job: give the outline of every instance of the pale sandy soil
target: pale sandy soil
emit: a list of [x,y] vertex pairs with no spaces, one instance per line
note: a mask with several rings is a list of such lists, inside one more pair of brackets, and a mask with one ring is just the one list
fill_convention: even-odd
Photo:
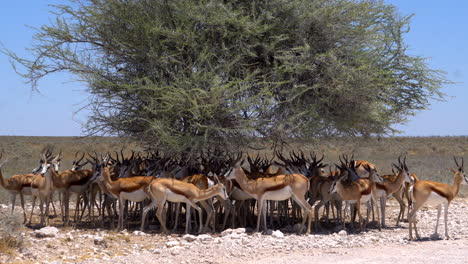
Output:
[[468,240],[463,239],[452,241],[434,241],[416,242],[405,245],[398,245],[394,244],[386,245],[371,245],[366,247],[356,248],[338,248],[325,250],[311,251],[298,251],[291,254],[279,254],[274,256],[261,258],[242,263],[268,264],[285,263],[318,263],[316,264],[325,263],[400,263],[468,263]]
[[[156,233],[141,233],[137,231],[114,231],[95,229],[87,229],[59,228],[55,237],[37,238],[30,228],[21,228],[24,238],[24,248],[12,257],[0,254],[0,263],[182,263],[307,263],[384,263],[398,262],[409,263],[468,263],[468,200],[456,199],[450,207],[449,222],[450,240],[445,240],[442,217],[439,229],[440,239],[430,240],[435,223],[436,209],[421,211],[418,226],[423,239],[419,241],[408,241],[407,223],[403,223],[401,227],[394,228],[395,220],[398,211],[393,200],[387,210],[387,223],[389,227],[380,231],[373,229],[360,233],[338,233],[303,235],[288,234],[268,235],[245,233],[241,228],[222,233],[193,236],[174,235],[166,236]],[[1,208],[0,215],[9,212],[7,208]]]

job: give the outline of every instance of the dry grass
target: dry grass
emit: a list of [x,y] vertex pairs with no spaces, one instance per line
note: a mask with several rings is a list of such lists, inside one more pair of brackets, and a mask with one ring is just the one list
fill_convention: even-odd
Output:
[[[349,154],[354,153],[355,158],[368,160],[376,164],[382,174],[391,173],[391,165],[399,155],[406,154],[408,167],[422,179],[427,179],[451,183],[453,174],[448,169],[454,166],[452,155],[465,157],[468,165],[468,137],[393,137],[391,138],[332,138],[305,143],[292,143],[283,150],[287,151],[300,148],[307,152],[312,151],[325,154],[325,162],[332,164],[337,162],[339,155],[343,153]],[[129,149],[138,149],[136,144],[120,138],[106,137],[92,137],[88,138],[68,137],[33,137],[1,136],[0,141],[0,151],[4,153],[4,157],[8,157],[9,161],[4,167],[3,173],[7,178],[14,174],[29,173],[38,163],[40,151],[47,147],[53,148],[56,152],[62,150],[64,154],[61,168],[70,168],[75,151],[103,152],[119,150],[123,147],[129,153]],[[0,202],[5,203],[7,199],[6,193],[0,189]],[[272,152],[269,148],[260,152],[261,155],[270,156]],[[467,190],[463,187],[460,194],[467,195]],[[254,150],[250,155],[257,155]]]
[[22,216],[18,213],[13,214],[8,214],[0,216],[0,255],[15,256],[19,250],[23,247],[23,237],[19,231],[22,226]]

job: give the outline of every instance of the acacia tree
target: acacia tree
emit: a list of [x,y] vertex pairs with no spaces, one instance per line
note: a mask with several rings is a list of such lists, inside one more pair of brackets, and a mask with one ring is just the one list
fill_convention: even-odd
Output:
[[84,130],[89,134],[111,134],[131,137],[149,145],[173,151],[204,148],[208,146],[244,146],[259,138],[276,142],[297,138],[337,135],[377,135],[393,133],[392,124],[403,122],[418,110],[426,108],[430,98],[441,98],[440,87],[447,82],[441,72],[430,68],[424,58],[409,55],[402,35],[409,30],[410,16],[401,15],[395,7],[376,0],[266,0],[262,1],[192,0],[70,0],[70,4],[53,6],[55,21],[38,29],[30,58],[20,58],[9,50],[2,50],[22,67],[18,70],[36,89],[37,83],[43,77],[56,72],[65,71],[70,72],[86,85],[91,98],[88,106],[93,112]]

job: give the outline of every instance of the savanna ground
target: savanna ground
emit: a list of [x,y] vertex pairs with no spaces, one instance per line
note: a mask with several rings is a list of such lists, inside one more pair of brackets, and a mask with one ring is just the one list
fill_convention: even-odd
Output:
[[[86,226],[75,228],[63,228],[59,220],[50,221],[53,226],[59,227],[58,233],[52,238],[36,238],[32,229],[21,225],[21,209],[16,209],[15,215],[10,216],[8,196],[2,189],[0,195],[0,218],[0,263],[46,263],[50,262],[89,263],[137,263],[152,262],[175,263],[305,263],[309,262],[328,263],[332,261],[345,263],[369,261],[379,263],[399,261],[419,263],[450,261],[454,263],[464,263],[468,253],[468,200],[459,197],[451,206],[449,217],[450,240],[440,240],[436,237],[430,237],[434,227],[436,210],[424,208],[420,215],[419,226],[423,237],[422,241],[412,242],[407,240],[408,233],[406,221],[401,227],[394,227],[395,221],[398,211],[395,201],[391,201],[387,209],[387,228],[380,232],[372,228],[365,232],[360,233],[338,234],[335,229],[308,236],[291,234],[284,229],[285,237],[247,233],[242,230],[198,236],[184,237],[180,234],[165,236],[156,232],[140,233],[133,230],[119,232]],[[368,160],[376,164],[381,174],[391,173],[390,165],[399,155],[406,154],[408,167],[421,178],[451,183],[453,174],[447,170],[454,166],[452,155],[463,156],[468,160],[468,137],[448,137],[410,138],[396,137],[398,138],[364,139],[330,139],[304,144],[293,143],[284,150],[287,151],[299,145],[305,151],[312,151],[325,154],[325,162],[331,163],[336,162],[341,153],[354,154],[356,158]],[[9,161],[2,170],[4,176],[9,177],[13,174],[30,172],[38,163],[39,152],[46,147],[64,151],[62,168],[69,168],[75,151],[91,151],[104,152],[118,150],[124,146],[128,154],[129,149],[138,149],[135,144],[114,138],[29,137],[0,137],[0,150]],[[460,197],[467,197],[468,188],[462,187]],[[260,155],[270,155],[272,150],[263,150]],[[439,233],[444,234],[443,221],[441,221]],[[30,204],[26,208],[29,215]]]

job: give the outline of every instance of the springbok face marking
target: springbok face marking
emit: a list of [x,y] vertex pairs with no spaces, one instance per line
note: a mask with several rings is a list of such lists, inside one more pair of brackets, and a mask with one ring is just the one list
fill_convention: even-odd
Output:
[[39,166],[32,170],[32,173],[35,174],[41,171],[43,164],[43,162],[45,161],[41,160],[40,159]]
[[467,176],[462,173],[462,175],[464,179],[465,180],[461,183],[464,185],[468,185],[468,176]]
[[41,171],[41,175],[45,175],[49,169],[50,168],[50,164],[43,164],[42,167]]
[[411,176],[410,175],[406,170],[405,173],[405,178],[404,182],[407,183],[412,184],[410,185],[414,184],[414,178]]
[[340,182],[343,177],[341,177],[339,178],[334,180],[330,187],[329,191],[328,191],[330,194],[337,193],[337,189],[338,189],[337,187],[339,182]]
[[79,167],[74,161],[72,165],[71,171],[77,171]]
[[224,178],[225,176],[226,180],[231,180],[235,179],[235,175],[234,170],[235,169],[231,168],[225,173]]
[[60,160],[59,160],[52,165],[54,165],[54,169],[55,171],[59,171],[60,164]]
[[464,160],[462,156],[461,161],[461,163],[458,163],[458,162],[455,156],[454,155],[454,160],[457,167],[457,171],[453,170],[455,173],[460,175],[465,180],[462,180],[461,184],[466,185],[468,185],[468,178],[464,173]]
[[373,173],[372,176],[373,174],[373,179],[371,179],[375,182],[384,182],[384,180],[380,174],[379,174],[375,169]]
[[93,175],[90,180],[91,183],[93,183],[97,182],[102,179],[101,175],[101,170],[99,165],[96,165],[94,169]]
[[221,183],[219,181],[218,185],[221,190],[221,197],[223,200],[227,200],[229,196],[228,195],[226,191],[226,190],[225,186]]

